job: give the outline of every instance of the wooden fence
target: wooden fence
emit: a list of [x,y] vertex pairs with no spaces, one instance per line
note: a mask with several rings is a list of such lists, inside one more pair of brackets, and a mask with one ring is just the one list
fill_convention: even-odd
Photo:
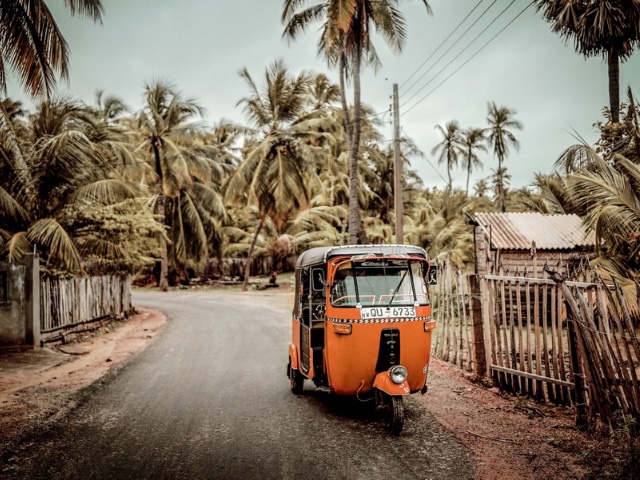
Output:
[[437,357],[454,364],[467,371],[473,371],[472,346],[472,329],[470,311],[470,298],[468,285],[465,276],[461,270],[453,268],[448,258],[443,261],[438,262],[439,282],[432,295],[432,301],[434,317],[438,323],[434,335],[432,353]]
[[[487,299],[483,306],[483,321],[488,339],[485,343],[489,368],[495,382],[501,388],[520,395],[528,395],[539,400],[572,405],[573,374],[563,294],[552,279],[485,275],[483,279],[485,291],[483,297]],[[569,282],[572,287],[586,292],[595,289],[594,283]]]
[[574,377],[578,424],[592,426],[599,420],[614,428],[625,427],[636,433],[640,433],[640,382],[640,328],[635,325],[622,292],[617,283],[611,288],[606,286],[597,278],[595,291],[593,295],[570,285],[558,274],[551,276],[567,300],[568,311],[567,320],[567,329],[569,333]]
[[525,395],[540,401],[576,406],[580,423],[592,423],[596,417],[610,423],[620,412],[640,420],[640,327],[632,317],[619,287],[607,286],[588,270],[583,270],[581,278],[571,282],[557,272],[547,268],[546,278],[534,278],[513,274],[466,276],[445,260],[439,264],[439,283],[432,297],[435,318],[438,323],[435,333],[432,353],[437,357],[484,377],[491,377],[500,388],[518,395]]
[[131,310],[131,278],[116,276],[97,276],[78,278],[42,278],[40,285],[40,311],[42,340],[45,342],[57,336],[62,332],[68,332],[86,324],[122,315],[127,315]]

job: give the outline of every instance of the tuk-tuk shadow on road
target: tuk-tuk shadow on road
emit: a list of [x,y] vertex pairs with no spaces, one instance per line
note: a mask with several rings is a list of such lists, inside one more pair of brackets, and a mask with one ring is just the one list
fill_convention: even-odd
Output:
[[[332,394],[327,390],[306,384],[302,394],[298,395],[298,399],[307,401],[306,409],[315,410],[312,415],[317,414],[326,418],[331,422],[338,422],[343,426],[360,433],[364,430],[374,435],[382,435],[386,437],[387,432],[385,428],[383,412],[377,410],[373,396],[360,398]],[[414,400],[408,397],[404,399],[405,415],[409,423],[403,434],[405,438],[414,437],[421,429],[423,415],[427,415]]]
[[370,422],[380,420],[379,414],[376,410],[373,396],[361,398],[350,396],[343,396],[334,394],[323,388],[307,387],[301,395],[311,400],[324,413],[343,418],[353,420]]

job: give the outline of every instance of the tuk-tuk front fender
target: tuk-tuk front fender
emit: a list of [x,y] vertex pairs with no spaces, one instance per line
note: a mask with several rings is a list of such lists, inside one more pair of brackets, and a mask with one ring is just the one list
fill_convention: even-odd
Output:
[[299,370],[299,366],[298,359],[297,349],[295,344],[289,344],[289,349],[288,347],[290,362],[290,366],[292,369]]
[[397,384],[391,380],[388,370],[377,374],[373,383],[373,387],[392,396],[397,395],[409,395],[410,391],[409,385],[406,379],[402,384]]

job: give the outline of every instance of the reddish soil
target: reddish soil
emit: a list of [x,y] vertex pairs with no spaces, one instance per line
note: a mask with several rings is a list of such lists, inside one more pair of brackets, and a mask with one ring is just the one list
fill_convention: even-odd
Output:
[[535,404],[529,400],[501,394],[498,389],[474,383],[471,377],[456,367],[437,359],[432,359],[428,379],[429,391],[420,401],[444,426],[455,434],[461,442],[473,451],[478,461],[477,479],[496,480],[516,478],[537,479],[564,479],[585,478],[588,472],[580,455],[581,451],[589,448],[588,437],[575,429],[573,412],[566,408]]
[[0,382],[0,460],[5,445],[9,445],[35,429],[62,416],[75,406],[74,394],[98,380],[108,372],[118,368],[148,345],[166,322],[164,314],[139,308],[138,312],[125,321],[115,321],[79,338],[73,343],[26,352],[2,354]]

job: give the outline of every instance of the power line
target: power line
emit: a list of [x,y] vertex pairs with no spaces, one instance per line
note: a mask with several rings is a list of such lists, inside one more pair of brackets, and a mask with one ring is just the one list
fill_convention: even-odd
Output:
[[536,2],[534,0],[528,5],[519,13],[508,23],[480,48],[468,59],[449,75],[441,82],[413,105],[403,112],[401,116],[407,113],[412,109],[423,101],[429,96],[443,84],[463,67],[476,56],[488,45],[508,27],[518,18],[529,8]]
[[[419,152],[421,157],[427,161],[427,162],[438,175],[445,183],[449,182],[444,178],[440,172],[431,162],[425,154],[420,151]],[[411,138],[407,133],[402,126],[400,128],[407,138]]]
[[[494,19],[455,56],[452,60],[428,81],[418,90],[402,103],[401,107],[405,105],[419,93],[423,90],[455,61],[478,40],[478,38],[484,34],[510,7],[514,4],[516,0],[512,0]],[[494,0],[494,2],[498,0]]]
[[423,61],[421,65],[398,87],[402,89],[407,82],[413,78],[418,72],[448,40],[469,17],[484,0],[480,0],[467,15],[454,29],[427,58],[427,59]]
[[[424,78],[426,74],[433,70],[440,60],[441,60],[457,45],[459,41],[463,39],[465,36],[486,14],[496,3],[499,0],[494,0],[480,15],[471,25],[469,25],[462,35],[459,36],[456,40],[434,63],[418,78],[407,88],[404,94],[407,94],[415,85],[417,83]],[[405,100],[405,103],[410,100],[421,91],[424,86],[415,93],[407,100]],[[464,49],[460,52],[460,53],[464,52]],[[432,80],[429,80],[428,84]],[[493,21],[495,22],[495,18]]]

